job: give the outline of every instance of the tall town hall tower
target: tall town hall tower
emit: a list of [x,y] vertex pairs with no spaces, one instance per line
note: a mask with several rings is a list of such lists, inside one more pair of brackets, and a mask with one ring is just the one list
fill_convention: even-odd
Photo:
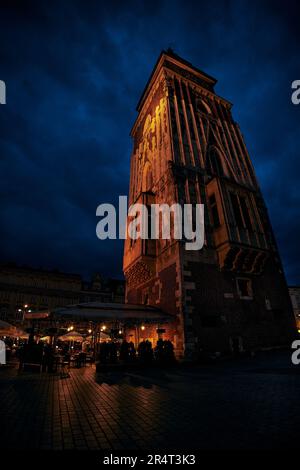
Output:
[[205,247],[198,251],[186,251],[184,241],[172,240],[126,240],[124,251],[124,272],[126,280],[126,302],[153,305],[174,316],[174,323],[165,332],[174,343],[177,353],[186,357],[197,356],[201,351],[222,352],[250,350],[288,344],[296,331],[285,279],[267,211],[244,140],[238,125],[232,118],[230,103],[216,94],[214,90],[216,80],[168,50],[161,53],[138,104],[138,116],[131,132],[134,144],[131,160],[129,203],[159,204],[188,203],[205,205]]

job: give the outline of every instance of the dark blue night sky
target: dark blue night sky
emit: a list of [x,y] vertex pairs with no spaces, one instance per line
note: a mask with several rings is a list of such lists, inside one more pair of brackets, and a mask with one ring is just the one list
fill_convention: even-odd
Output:
[[0,106],[1,235],[0,260],[81,273],[86,277],[97,270],[108,276],[122,276],[122,242],[97,240],[95,232],[97,205],[103,202],[116,202],[119,194],[127,194],[131,145],[129,133],[136,116],[135,108],[141,92],[161,50],[172,46],[174,51],[219,80],[215,90],[234,104],[233,113],[242,130],[264,194],[289,283],[300,283],[299,244],[300,234],[299,211],[300,197],[299,172],[300,106],[291,104],[291,82],[300,78],[300,35],[298,2],[226,1],[126,1],[118,2],[56,1],[19,2],[1,0],[0,27],[0,78],[7,83],[7,105]]

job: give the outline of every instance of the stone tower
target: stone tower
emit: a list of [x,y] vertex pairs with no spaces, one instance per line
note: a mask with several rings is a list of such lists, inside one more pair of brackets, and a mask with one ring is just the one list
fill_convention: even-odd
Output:
[[153,305],[174,316],[174,323],[168,326],[166,333],[174,343],[178,356],[193,357],[204,351],[236,352],[288,344],[296,331],[285,279],[267,211],[244,140],[238,125],[232,118],[230,103],[214,92],[216,80],[169,50],[161,53],[137,106],[138,116],[131,132],[133,143],[130,172],[129,204],[144,202],[148,206],[154,203],[202,203],[205,207],[205,246],[199,251],[186,251],[184,241],[173,240],[125,240],[123,268],[126,280],[126,302]]

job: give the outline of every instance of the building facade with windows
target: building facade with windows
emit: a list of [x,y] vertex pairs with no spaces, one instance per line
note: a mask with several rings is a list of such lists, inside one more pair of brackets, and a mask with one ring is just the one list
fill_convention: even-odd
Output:
[[158,204],[205,204],[205,245],[200,251],[186,251],[184,240],[140,240],[125,240],[123,268],[126,281],[126,302],[145,304],[158,307],[174,316],[174,325],[167,326],[166,333],[174,343],[178,356],[193,357],[204,351],[243,351],[288,344],[295,335],[295,324],[285,277],[263,197],[241,132],[231,113],[232,104],[215,93],[216,80],[169,50],[161,53],[137,106],[138,116],[132,129],[133,149],[131,158],[129,203]]
[[68,305],[75,304],[82,302],[124,302],[124,281],[120,280],[103,280],[99,274],[94,275],[91,282],[84,282],[81,276],[77,274],[64,273],[57,270],[51,271],[40,269],[35,269],[31,267],[18,266],[11,264],[2,264],[0,267],[0,319],[14,323],[22,322],[26,305],[26,312],[49,311]]

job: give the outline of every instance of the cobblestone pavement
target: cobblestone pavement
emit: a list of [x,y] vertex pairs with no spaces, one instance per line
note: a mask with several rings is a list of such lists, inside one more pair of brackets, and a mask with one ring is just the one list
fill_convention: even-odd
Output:
[[0,400],[1,448],[30,449],[140,449],[144,450],[177,449],[278,448],[298,448],[300,433],[300,366],[291,366],[290,353],[274,352],[262,354],[253,359],[243,359],[233,362],[207,366],[183,367],[167,371],[159,370],[102,373],[96,376],[95,368],[70,369],[70,378],[61,378],[58,374],[18,373],[16,369],[0,370]]

